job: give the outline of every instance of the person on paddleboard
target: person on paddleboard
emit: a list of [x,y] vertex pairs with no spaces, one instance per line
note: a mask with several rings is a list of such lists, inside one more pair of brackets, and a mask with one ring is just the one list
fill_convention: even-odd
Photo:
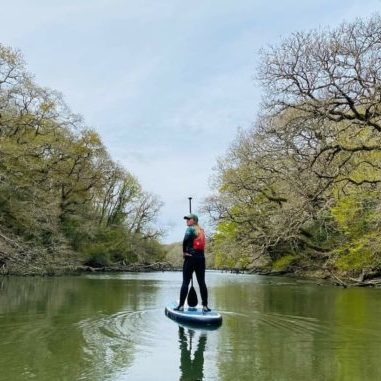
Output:
[[183,241],[183,255],[184,259],[183,268],[183,280],[180,292],[180,298],[179,305],[174,309],[180,312],[184,310],[184,305],[188,292],[188,288],[194,271],[199,285],[203,308],[203,312],[207,312],[211,311],[208,307],[208,293],[205,281],[205,257],[204,253],[205,245],[205,233],[198,223],[198,216],[192,213],[191,213],[183,217],[186,221],[187,227]]

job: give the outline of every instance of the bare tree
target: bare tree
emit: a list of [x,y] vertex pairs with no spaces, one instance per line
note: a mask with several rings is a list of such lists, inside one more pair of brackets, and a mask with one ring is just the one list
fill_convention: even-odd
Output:
[[[299,156],[325,184],[341,182],[344,187],[348,184],[374,184],[381,181],[380,165],[372,159],[369,153],[381,153],[381,18],[377,15],[365,21],[359,19],[352,23],[344,23],[336,29],[297,33],[286,39],[278,46],[274,46],[261,52],[262,59],[259,71],[259,78],[265,89],[264,113],[268,130],[284,142],[288,142],[289,148],[294,151],[294,157]],[[268,129],[269,119],[276,117],[276,128]],[[354,171],[354,166],[358,167],[356,173],[364,173],[363,177],[348,175]]]
[[265,89],[266,109],[273,113],[278,113],[286,109],[293,108],[304,112],[308,115],[338,122],[344,120],[363,127],[369,127],[381,133],[381,19],[378,15],[364,21],[359,19],[352,23],[344,23],[338,28],[334,30],[313,31],[306,33],[296,33],[282,42],[280,46],[270,48],[261,52],[262,58],[259,70],[259,77]]

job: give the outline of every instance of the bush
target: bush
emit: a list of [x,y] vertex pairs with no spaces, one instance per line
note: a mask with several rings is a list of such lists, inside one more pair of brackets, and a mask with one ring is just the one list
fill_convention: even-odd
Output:
[[274,270],[278,270],[278,271],[287,269],[290,266],[294,263],[295,263],[296,259],[295,255],[289,254],[290,255],[286,255],[278,259],[272,263],[272,269]]

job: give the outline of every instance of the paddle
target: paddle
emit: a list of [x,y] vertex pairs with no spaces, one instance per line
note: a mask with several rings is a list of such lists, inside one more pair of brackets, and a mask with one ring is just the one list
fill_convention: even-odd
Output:
[[[193,286],[193,273],[192,275],[191,282],[191,286],[188,292],[187,298],[187,302],[188,306],[192,307],[196,307],[198,303],[198,300],[196,292]],[[189,211],[191,214],[191,203],[192,197],[189,197]]]
[[198,300],[196,292],[193,286],[193,277],[192,275],[191,282],[191,286],[188,293],[187,298],[187,302],[188,306],[192,307],[196,307],[198,303]]

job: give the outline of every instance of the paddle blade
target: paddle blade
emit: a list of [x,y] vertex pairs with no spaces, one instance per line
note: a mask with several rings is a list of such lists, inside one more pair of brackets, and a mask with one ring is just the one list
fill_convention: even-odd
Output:
[[192,307],[196,307],[198,303],[198,300],[196,292],[193,286],[191,286],[188,293],[187,300],[188,306]]

